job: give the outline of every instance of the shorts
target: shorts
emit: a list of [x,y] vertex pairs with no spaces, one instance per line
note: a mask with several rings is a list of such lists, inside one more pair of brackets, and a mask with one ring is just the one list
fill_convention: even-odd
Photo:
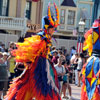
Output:
[[80,70],[82,69],[77,69],[78,72],[82,71]]
[[58,79],[59,81],[63,81],[62,76],[59,76]]
[[67,81],[63,81],[63,84],[67,83]]
[[4,81],[0,81],[0,91],[2,91],[4,87]]

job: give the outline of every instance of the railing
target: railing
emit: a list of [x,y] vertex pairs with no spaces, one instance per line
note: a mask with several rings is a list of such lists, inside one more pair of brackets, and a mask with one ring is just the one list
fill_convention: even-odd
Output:
[[25,18],[18,18],[10,17],[0,16],[0,29],[13,30],[15,30],[24,31],[27,26],[27,19]]
[[75,27],[75,25],[62,24],[61,23],[57,29],[58,31],[67,32],[65,31],[69,32],[73,32],[73,31]]

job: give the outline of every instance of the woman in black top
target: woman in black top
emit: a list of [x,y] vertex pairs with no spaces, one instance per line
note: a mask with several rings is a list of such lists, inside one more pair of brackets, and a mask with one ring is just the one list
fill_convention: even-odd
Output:
[[15,70],[14,68],[15,73],[15,77],[21,76],[20,75],[23,71],[25,67],[23,63],[17,63],[16,66]]

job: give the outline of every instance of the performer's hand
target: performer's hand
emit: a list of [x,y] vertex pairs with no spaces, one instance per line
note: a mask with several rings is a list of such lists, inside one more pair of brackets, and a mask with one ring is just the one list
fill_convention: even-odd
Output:
[[40,29],[35,32],[37,33],[43,31],[43,29]]

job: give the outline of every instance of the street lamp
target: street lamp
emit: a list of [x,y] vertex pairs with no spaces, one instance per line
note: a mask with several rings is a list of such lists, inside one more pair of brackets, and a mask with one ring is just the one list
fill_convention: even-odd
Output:
[[78,29],[78,36],[77,49],[77,53],[82,53],[83,51],[82,47],[83,49],[83,43],[84,39],[83,35],[85,31],[85,22],[81,19],[80,18]]
[[85,23],[81,18],[79,22],[78,32],[80,33],[84,33],[85,31]]

